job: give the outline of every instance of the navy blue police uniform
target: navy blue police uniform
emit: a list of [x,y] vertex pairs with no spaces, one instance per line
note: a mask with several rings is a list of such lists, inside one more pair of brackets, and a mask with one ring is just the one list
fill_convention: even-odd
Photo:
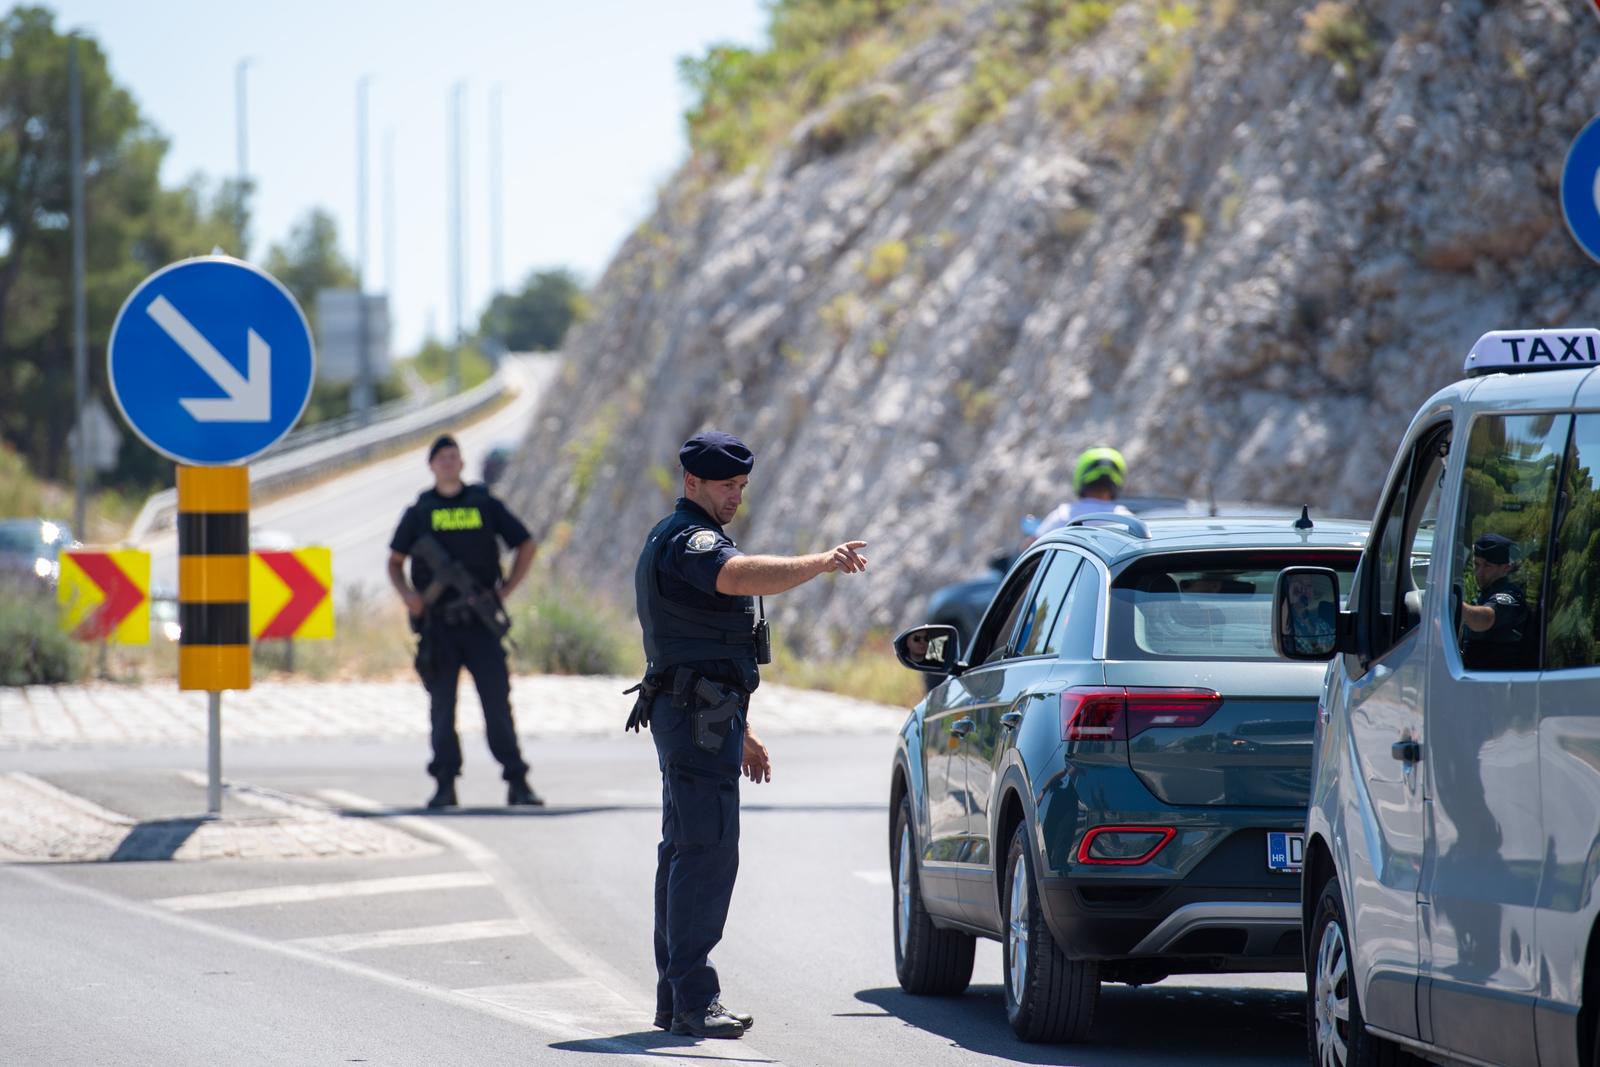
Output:
[[[635,593],[647,661],[645,691],[635,709],[647,715],[662,777],[663,815],[656,876],[654,949],[657,969],[657,1025],[665,1026],[677,1016],[700,1014],[720,999],[720,985],[708,955],[721,939],[738,868],[739,784],[750,694],[759,683],[753,598],[717,592],[718,573],[740,550],[712,515],[688,499],[679,499],[672,513],[650,530],[635,570]],[[713,481],[748,473],[754,461],[748,450],[728,435],[706,434],[691,440],[679,454],[688,472]]]
[[[461,773],[462,757],[455,716],[459,672],[464,665],[472,676],[483,707],[488,744],[508,783],[522,783],[529,769],[521,753],[510,707],[510,682],[503,642],[461,600],[455,589],[447,588],[428,610],[422,625],[429,629],[430,661],[424,680],[430,697],[432,756],[427,772],[442,783],[453,781]],[[392,551],[409,556],[419,539],[429,535],[486,590],[493,590],[501,578],[499,540],[512,550],[530,539],[529,530],[482,484],[472,484],[451,497],[429,488],[404,514],[389,545]],[[413,588],[424,592],[435,578],[432,570],[423,559],[412,556],[410,577]]]
[[[1482,669],[1512,669],[1529,666],[1524,653],[1524,636],[1529,613],[1525,589],[1506,575],[1498,578],[1481,590],[1473,602],[1475,606],[1488,606],[1494,613],[1493,625],[1485,631],[1465,630],[1463,652],[1466,665]],[[1509,563],[1514,542],[1502,535],[1486,533],[1474,542],[1473,554],[1500,566]]]

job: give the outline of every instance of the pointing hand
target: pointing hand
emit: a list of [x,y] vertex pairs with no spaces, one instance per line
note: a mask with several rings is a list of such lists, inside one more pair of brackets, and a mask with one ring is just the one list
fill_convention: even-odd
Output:
[[826,568],[827,572],[857,573],[866,570],[868,559],[857,551],[867,545],[865,541],[855,540],[840,544],[832,550]]

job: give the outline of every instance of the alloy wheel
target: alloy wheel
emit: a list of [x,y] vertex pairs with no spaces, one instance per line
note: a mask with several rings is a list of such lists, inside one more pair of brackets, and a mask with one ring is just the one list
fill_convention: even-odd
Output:
[[900,836],[897,859],[896,889],[897,899],[897,944],[902,958],[906,957],[911,925],[912,890],[911,881],[911,843],[909,825],[903,825]]
[[1315,989],[1313,989],[1318,1067],[1346,1067],[1349,1051],[1350,995],[1347,946],[1340,922],[1336,918],[1326,924],[1318,950]]
[[1024,994],[1027,977],[1029,936],[1029,883],[1026,862],[1020,859],[1013,866],[1007,927],[1008,969],[1008,982],[1013,1000],[1019,1002]]

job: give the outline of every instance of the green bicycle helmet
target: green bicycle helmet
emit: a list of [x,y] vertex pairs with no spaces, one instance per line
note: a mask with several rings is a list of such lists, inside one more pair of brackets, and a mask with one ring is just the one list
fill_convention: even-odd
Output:
[[1108,446],[1097,446],[1086,450],[1077,458],[1073,479],[1074,493],[1081,495],[1086,488],[1103,479],[1109,480],[1116,490],[1122,490],[1126,476],[1126,463],[1120,452]]

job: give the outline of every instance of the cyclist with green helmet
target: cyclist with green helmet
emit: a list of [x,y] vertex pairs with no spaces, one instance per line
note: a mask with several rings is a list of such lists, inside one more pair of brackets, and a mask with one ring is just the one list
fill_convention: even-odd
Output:
[[1127,472],[1125,459],[1115,448],[1102,445],[1085,450],[1078,458],[1074,468],[1073,487],[1078,499],[1061,505],[1048,514],[1039,524],[1038,534],[1042,535],[1084,517],[1100,514],[1132,515],[1131,511],[1115,502],[1123,488]]

